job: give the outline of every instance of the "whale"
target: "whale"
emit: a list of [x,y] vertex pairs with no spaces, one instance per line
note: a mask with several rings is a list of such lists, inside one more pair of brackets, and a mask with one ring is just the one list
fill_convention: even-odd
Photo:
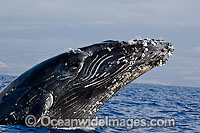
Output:
[[[146,72],[158,66],[161,66],[165,64],[173,53],[174,49],[171,43],[161,40],[148,39],[138,39],[126,41],[120,41],[108,40],[80,48],[68,51],[44,61],[25,72],[14,80],[7,86],[0,91],[0,125],[26,125],[25,120],[28,115],[33,115],[36,120],[36,124],[33,126],[41,127],[40,121],[42,116],[48,116],[52,118],[73,119],[79,118],[84,119],[88,118],[92,119],[103,104],[128,84]],[[49,128],[57,128],[50,125]]]

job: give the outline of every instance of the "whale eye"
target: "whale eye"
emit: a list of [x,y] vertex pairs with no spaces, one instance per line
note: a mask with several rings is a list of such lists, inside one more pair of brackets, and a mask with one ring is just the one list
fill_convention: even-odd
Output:
[[79,63],[75,62],[73,62],[69,65],[71,66],[70,70],[71,72],[75,72],[79,67]]
[[78,67],[79,65],[79,63],[75,62],[73,62],[72,65],[72,67]]

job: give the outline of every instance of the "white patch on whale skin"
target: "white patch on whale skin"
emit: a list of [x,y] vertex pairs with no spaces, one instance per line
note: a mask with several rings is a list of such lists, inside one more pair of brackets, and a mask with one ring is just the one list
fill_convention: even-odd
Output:
[[133,66],[135,62],[134,61],[130,61],[129,64],[131,66]]
[[143,52],[142,55],[143,59],[145,56],[145,54]]
[[83,52],[79,49],[75,49],[69,48],[69,51],[67,52],[71,53],[71,52],[75,53],[79,53]]
[[129,61],[126,59],[124,59],[123,62],[127,63]]
[[123,57],[121,57],[118,59],[119,61],[126,58],[125,57],[124,55]]
[[112,51],[110,47],[105,48],[110,52]]
[[151,42],[153,46],[156,46],[157,45],[156,42],[153,41]]
[[83,87],[86,88],[93,85],[97,83],[98,82],[94,82],[94,83],[89,84]]
[[131,40],[129,40],[128,43],[129,45],[133,45],[137,44],[137,41]]
[[53,104],[53,96],[50,92],[49,94],[49,97],[46,98],[45,105],[45,110],[49,110],[49,109]]
[[90,51],[86,53],[89,55],[87,56],[92,56],[93,54],[94,53]]
[[168,53],[169,56],[172,56],[172,52],[170,50]]
[[158,63],[157,61],[158,66],[163,66],[163,61],[161,59]]
[[[68,53],[82,53],[86,55],[87,56],[92,56],[93,54],[93,52],[89,51],[90,52],[85,52],[79,49],[68,48],[66,51]],[[85,58],[86,58],[86,57],[85,56]]]
[[45,79],[45,81],[49,81],[50,79],[54,78],[54,75],[50,76],[49,78]]
[[96,104],[98,105],[102,105],[104,103],[97,101]]
[[13,117],[16,121],[15,111],[14,111],[10,113],[11,117],[12,115]]
[[80,64],[80,68],[79,68],[77,73],[78,73],[82,70],[84,63],[82,61]]
[[143,46],[147,46],[147,40],[144,40],[143,42]]

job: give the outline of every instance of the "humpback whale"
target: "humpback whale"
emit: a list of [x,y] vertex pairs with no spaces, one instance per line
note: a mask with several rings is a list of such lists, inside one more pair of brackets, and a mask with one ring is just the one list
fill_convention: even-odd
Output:
[[70,119],[79,118],[94,118],[95,114],[104,103],[128,84],[141,75],[155,67],[164,65],[172,54],[174,49],[171,43],[162,40],[146,39],[141,40],[119,41],[109,40],[66,52],[45,61],[35,66],[21,75],[0,91],[0,125],[25,125],[25,118],[29,115],[34,115],[37,121],[36,126],[41,126],[39,121],[42,115],[48,116],[54,118]]

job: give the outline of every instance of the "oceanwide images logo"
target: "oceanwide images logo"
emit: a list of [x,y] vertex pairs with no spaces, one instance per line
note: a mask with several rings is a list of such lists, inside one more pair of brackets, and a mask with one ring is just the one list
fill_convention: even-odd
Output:
[[138,127],[173,127],[177,124],[176,123],[175,119],[152,119],[150,120],[142,118],[143,119],[129,118],[115,118],[107,116],[103,117],[97,117],[94,119],[52,119],[48,116],[42,116],[38,122],[36,118],[36,117],[32,115],[28,115],[25,119],[25,124],[30,127],[35,127],[36,125],[40,125],[44,127],[68,128],[75,127],[79,128],[84,127],[104,127],[102,126],[110,127],[117,127],[131,129]]

